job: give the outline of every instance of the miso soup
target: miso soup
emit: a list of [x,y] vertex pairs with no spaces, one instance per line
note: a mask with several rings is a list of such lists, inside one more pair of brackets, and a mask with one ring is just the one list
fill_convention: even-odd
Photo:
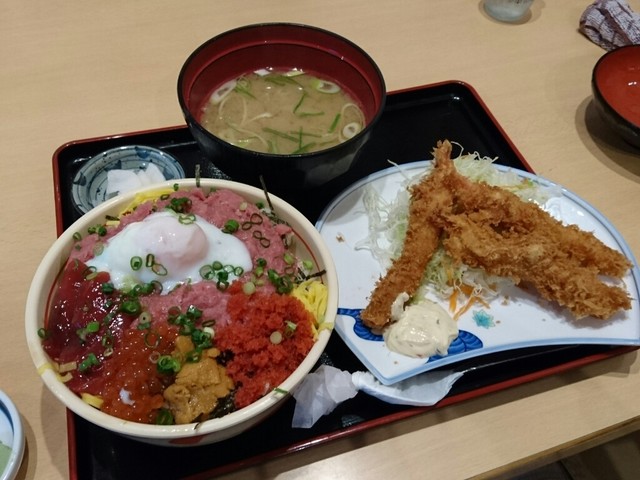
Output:
[[226,83],[214,91],[204,108],[200,123],[211,133],[236,146],[255,151],[276,154],[297,154],[318,151],[337,145],[359,133],[366,126],[363,111],[337,83],[296,70],[286,72],[282,71],[261,70],[240,77]]

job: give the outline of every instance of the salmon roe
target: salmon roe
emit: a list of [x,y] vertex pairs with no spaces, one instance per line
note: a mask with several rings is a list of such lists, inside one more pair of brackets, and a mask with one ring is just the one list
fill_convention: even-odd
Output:
[[152,329],[130,329],[125,331],[118,347],[104,364],[98,378],[89,384],[86,391],[103,399],[101,411],[123,419],[144,423],[154,423],[159,409],[163,407],[164,400],[162,393],[168,384],[173,383],[173,377],[159,372],[154,360],[160,355],[171,354],[178,330],[164,322],[157,322]]

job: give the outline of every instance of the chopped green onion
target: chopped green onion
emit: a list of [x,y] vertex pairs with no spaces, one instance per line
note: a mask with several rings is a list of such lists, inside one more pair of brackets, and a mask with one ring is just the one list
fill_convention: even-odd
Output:
[[295,106],[293,110],[294,115],[295,114],[302,104],[307,95],[307,93],[303,91],[301,96],[299,100]]
[[243,94],[251,98],[255,99],[255,96],[251,93],[250,89],[250,85],[248,81],[245,79],[239,79],[236,85],[233,90],[237,92],[238,93]]
[[108,348],[113,346],[114,340],[113,334],[111,332],[107,330],[107,332],[102,336],[101,341],[101,345]]
[[192,203],[190,199],[185,197],[178,198],[172,198],[166,208],[172,210],[176,213],[186,213],[190,208]]
[[101,285],[101,289],[102,293],[106,294],[110,294],[114,292],[115,290],[114,284],[110,282],[106,282]]
[[97,268],[92,266],[91,266],[89,267],[88,267],[84,270],[83,275],[86,280],[91,280],[97,276]]
[[342,134],[345,138],[349,139],[353,137],[358,133],[361,131],[362,127],[359,123],[355,122],[352,122],[343,127]]
[[217,277],[219,281],[227,281],[229,276],[228,272],[224,270],[221,270],[217,272]]
[[271,343],[276,345],[281,343],[283,339],[282,333],[281,332],[276,330],[277,331],[272,332],[270,336],[270,341]]
[[286,337],[290,337],[294,334],[297,327],[297,324],[286,319],[285,324],[285,331],[284,333]]
[[102,323],[105,326],[111,325],[110,324],[115,316],[113,312],[110,312],[103,318]]
[[252,235],[255,239],[259,240],[260,244],[265,248],[268,248],[270,245],[270,240],[263,235],[262,231],[258,230],[254,230]]
[[150,291],[147,293],[154,293],[154,292],[159,294],[161,293],[163,289],[163,285],[158,281],[157,280],[154,280],[144,285],[150,287]]
[[172,322],[181,314],[181,310],[179,306],[173,306],[169,308],[167,313],[169,321]]
[[96,234],[99,236],[105,236],[107,232],[107,228],[104,225],[99,224],[90,227],[89,226],[87,230],[89,234]]
[[276,287],[276,291],[281,294],[286,294],[290,293],[293,289],[293,283],[288,275],[280,275],[273,269],[269,269],[267,273],[268,273],[268,277],[271,283]]
[[161,283],[154,279],[152,282],[141,284],[136,284],[131,290],[130,294],[136,296],[140,295],[140,294],[144,295],[148,295],[154,293],[161,293],[163,288]]
[[99,365],[99,361],[95,354],[91,352],[85,358],[79,365],[78,367],[78,371],[83,372],[87,370],[93,366]]
[[49,333],[45,328],[41,328],[39,329],[38,329],[37,333],[40,339],[44,340],[48,338],[49,338]]
[[159,346],[160,345],[161,337],[156,331],[150,330],[144,334],[144,342],[147,347],[151,348],[155,348]]
[[80,232],[75,232],[73,235],[73,239],[76,241],[80,241],[82,238],[82,236]]
[[190,214],[181,215],[178,217],[179,223],[186,225],[188,225],[192,224],[196,222],[196,218],[195,214],[189,213]]
[[158,412],[155,420],[155,424],[160,425],[174,425],[175,421],[173,415],[170,410],[165,408],[161,408]]
[[163,265],[158,263],[154,263],[151,269],[156,275],[161,276],[165,276],[168,274],[168,270]]
[[244,294],[249,295],[254,294],[256,290],[256,286],[255,283],[251,282],[247,282],[243,284],[242,289]]
[[191,334],[191,338],[194,344],[197,349],[202,349],[211,348],[212,346],[211,338],[212,338],[211,334],[203,330],[196,330]]
[[85,327],[87,332],[92,333],[94,333],[98,331],[100,327],[100,323],[96,321],[92,321],[88,323],[86,327]]
[[143,263],[142,258],[138,256],[135,256],[130,259],[130,265],[132,269],[132,270],[136,271],[140,269],[142,267]]
[[215,272],[212,266],[213,265],[204,265],[199,269],[199,273],[201,277],[205,280],[211,280],[216,277],[215,276]]
[[137,328],[139,330],[149,329],[151,325],[151,315],[148,311],[144,311],[139,315],[138,319],[138,323]]
[[339,92],[342,89],[335,83],[327,80],[317,79],[312,82],[313,88],[322,93],[334,94]]
[[197,319],[201,317],[202,315],[202,310],[198,309],[195,305],[190,305],[187,310],[187,314],[190,318]]
[[156,365],[157,369],[160,373],[169,374],[178,373],[181,368],[180,362],[172,356],[168,355],[163,355],[159,357]]
[[191,320],[187,320],[180,325],[179,333],[180,335],[189,336],[193,334],[193,333],[196,329],[195,325]]
[[185,359],[186,362],[191,363],[195,363],[199,362],[202,357],[202,352],[198,349],[194,349],[186,354]]
[[225,233],[232,233],[236,232],[239,228],[240,226],[237,220],[233,219],[230,219],[226,221],[222,230]]
[[266,127],[262,129],[263,132],[271,134],[277,137],[281,138],[298,143],[299,139],[298,137],[295,137],[284,132],[279,131],[274,129]]
[[142,309],[140,302],[136,299],[131,299],[124,302],[120,305],[120,311],[129,314],[134,315],[138,315],[141,313]]
[[329,128],[328,133],[333,133],[335,130],[340,120],[341,116],[341,115],[339,112],[334,118]]

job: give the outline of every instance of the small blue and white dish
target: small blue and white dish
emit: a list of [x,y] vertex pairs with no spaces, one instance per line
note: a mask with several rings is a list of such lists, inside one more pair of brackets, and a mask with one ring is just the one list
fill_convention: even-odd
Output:
[[25,437],[20,415],[17,409],[9,397],[0,389],[0,480],[13,480],[16,476],[20,468],[22,462],[25,446]]
[[156,165],[166,180],[185,178],[184,170],[176,158],[166,152],[152,147],[139,145],[129,145],[107,150],[89,159],[75,175],[72,185],[72,196],[74,204],[81,213],[85,213],[116,194],[108,192],[107,178],[109,170],[133,170],[137,171],[144,170],[151,164]]

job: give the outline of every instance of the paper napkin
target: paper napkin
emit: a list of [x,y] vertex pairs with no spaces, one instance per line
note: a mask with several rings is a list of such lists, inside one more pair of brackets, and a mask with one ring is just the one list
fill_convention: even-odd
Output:
[[383,385],[369,372],[356,372],[352,373],[326,365],[322,365],[314,372],[308,375],[293,392],[296,403],[291,427],[298,428],[311,428],[319,418],[333,411],[340,403],[354,397],[359,391],[377,398],[388,403],[394,404],[418,406],[431,406],[435,404],[447,395],[453,385],[464,373],[450,370],[426,372],[392,385]]

